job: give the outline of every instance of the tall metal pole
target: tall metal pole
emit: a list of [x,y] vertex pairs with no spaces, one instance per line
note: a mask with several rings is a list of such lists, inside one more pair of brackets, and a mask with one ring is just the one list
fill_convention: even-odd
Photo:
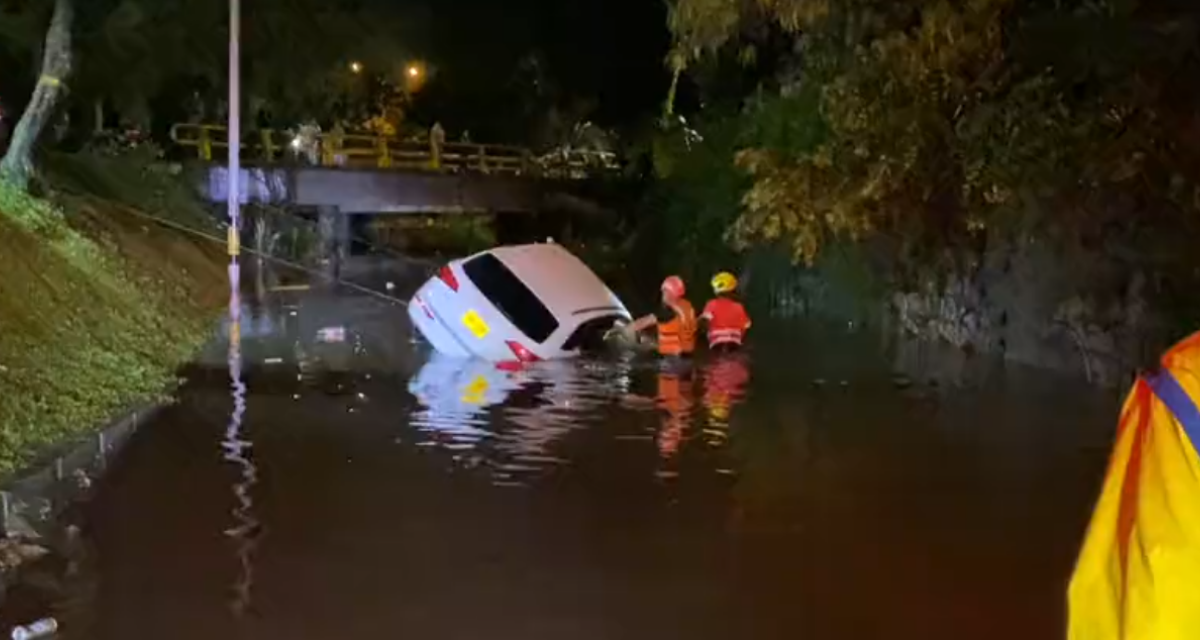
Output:
[[[240,231],[240,105],[240,0],[230,0],[230,16],[228,110],[228,215],[231,228]],[[235,256],[239,253],[231,247],[231,255]]]
[[238,262],[240,251],[240,202],[241,198],[240,173],[240,0],[230,0],[229,34],[228,123],[227,129],[228,155],[227,180],[227,203],[229,223],[227,241],[230,258],[229,271],[230,293],[229,307],[230,321],[230,372],[235,386],[240,383],[240,266]]
[[229,307],[230,321],[228,362],[231,381],[233,408],[222,445],[225,459],[238,465],[242,472],[242,480],[233,487],[240,506],[234,508],[233,515],[240,525],[224,532],[238,542],[238,554],[242,570],[235,589],[237,595],[232,605],[235,613],[241,615],[249,605],[253,578],[250,554],[254,544],[252,533],[257,524],[251,509],[253,505],[249,492],[256,480],[256,471],[250,455],[252,444],[241,433],[243,416],[246,409],[246,383],[241,379],[242,359],[240,339],[240,269],[239,263],[241,222],[240,213],[241,190],[240,179],[240,0],[229,0],[230,16],[228,111],[228,161],[227,186],[229,227],[228,250],[231,258],[229,268],[230,294]]
[[238,262],[240,251],[240,232],[241,228],[240,211],[241,190],[240,179],[240,0],[229,0],[229,31],[228,104],[227,146],[228,150],[227,187],[228,230],[227,247],[231,259],[229,266],[230,298],[229,304],[230,326],[230,356],[231,376],[235,385],[240,382],[240,266]]

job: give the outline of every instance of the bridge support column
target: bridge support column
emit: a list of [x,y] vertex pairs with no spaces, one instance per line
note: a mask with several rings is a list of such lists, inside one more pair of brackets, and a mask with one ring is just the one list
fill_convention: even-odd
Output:
[[340,277],[342,264],[349,254],[349,243],[350,235],[349,218],[335,206],[323,206],[318,208],[318,230],[321,246],[322,258],[325,262],[325,276],[329,279],[336,279]]

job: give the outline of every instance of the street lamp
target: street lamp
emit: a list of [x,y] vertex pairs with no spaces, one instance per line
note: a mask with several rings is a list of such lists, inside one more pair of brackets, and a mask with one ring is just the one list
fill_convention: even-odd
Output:
[[410,78],[417,78],[420,74],[420,68],[415,65],[410,65],[407,69],[407,73]]
[[350,63],[350,68],[353,73],[358,74],[363,71],[363,66],[359,61],[355,61]]

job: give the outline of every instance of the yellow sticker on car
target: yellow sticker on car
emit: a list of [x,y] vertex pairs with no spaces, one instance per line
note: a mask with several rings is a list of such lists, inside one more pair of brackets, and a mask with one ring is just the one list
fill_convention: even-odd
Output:
[[462,317],[462,324],[478,338],[482,339],[490,333],[490,328],[475,310],[470,310]]
[[462,401],[471,404],[481,404],[489,387],[487,379],[482,375],[478,375],[474,380],[463,389]]

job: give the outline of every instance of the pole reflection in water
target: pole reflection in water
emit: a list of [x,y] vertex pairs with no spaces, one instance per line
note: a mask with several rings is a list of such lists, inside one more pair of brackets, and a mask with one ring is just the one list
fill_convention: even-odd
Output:
[[235,614],[240,615],[246,611],[250,603],[253,578],[251,556],[255,546],[259,524],[253,513],[253,501],[250,492],[257,479],[256,469],[250,457],[252,442],[242,437],[242,420],[246,407],[246,386],[242,379],[241,331],[240,327],[241,307],[239,298],[240,268],[235,256],[229,267],[231,288],[230,313],[229,373],[230,373],[233,408],[222,445],[225,460],[236,465],[240,473],[239,481],[234,483],[233,490],[237,502],[231,513],[237,525],[223,532],[236,543],[239,565],[239,574],[233,588],[235,594],[231,607]]

